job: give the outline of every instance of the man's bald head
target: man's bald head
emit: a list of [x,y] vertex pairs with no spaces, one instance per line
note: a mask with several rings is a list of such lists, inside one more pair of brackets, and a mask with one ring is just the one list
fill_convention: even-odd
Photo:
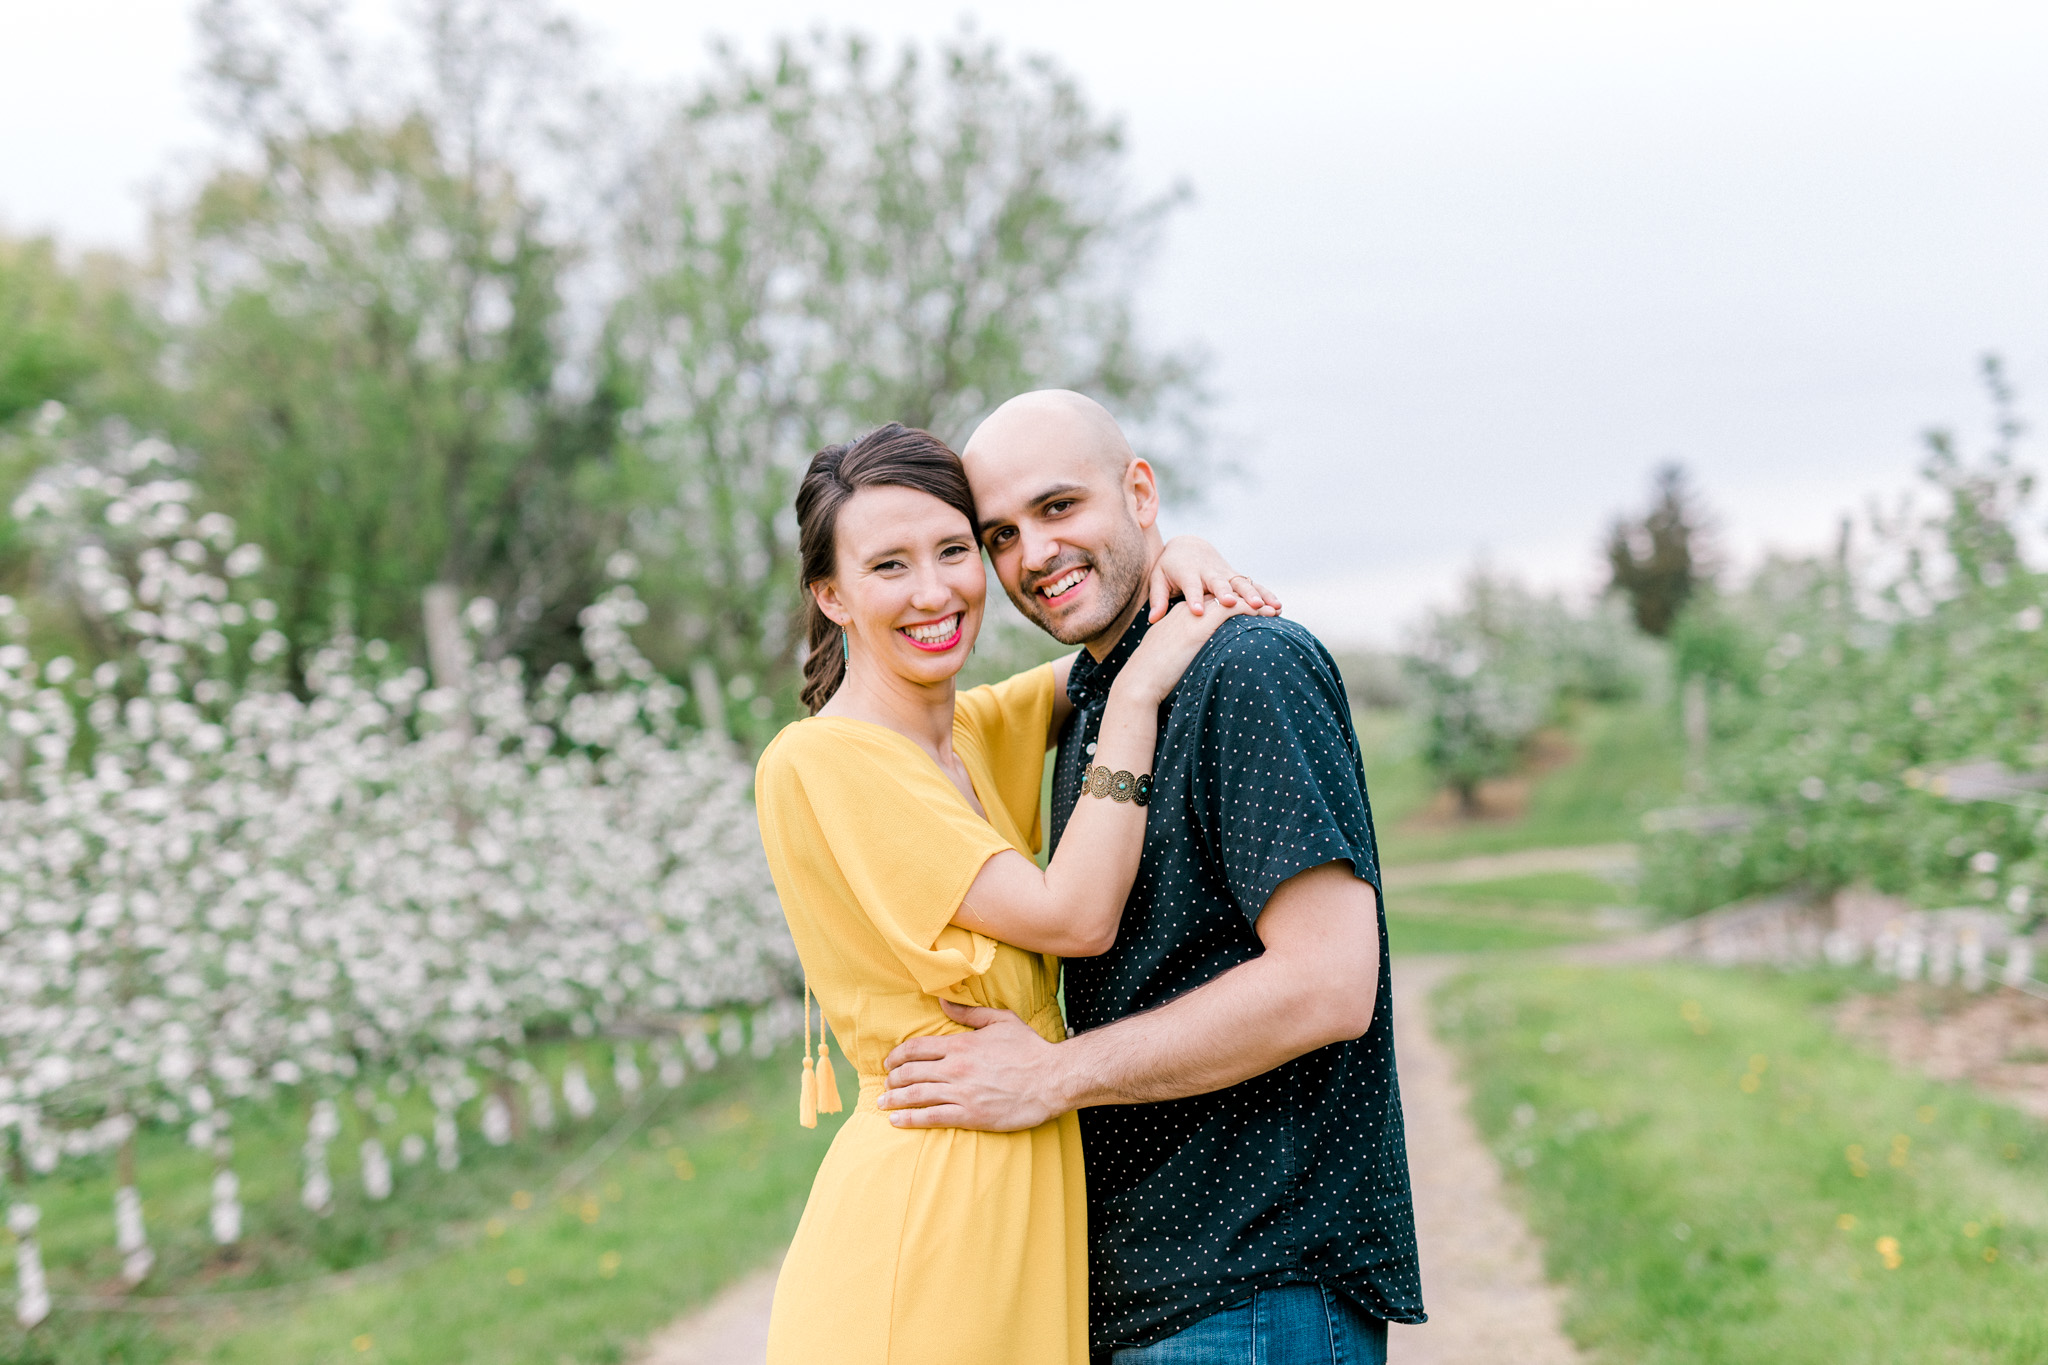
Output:
[[1144,570],[1159,550],[1157,484],[1150,466],[1136,455],[1112,416],[1099,402],[1069,390],[1040,390],[1012,398],[981,422],[961,455],[976,501],[982,540],[1006,592],[1025,614],[1060,640],[1106,650],[1121,631],[1144,584]]
[[1138,458],[1113,417],[1099,402],[1080,393],[1060,388],[1022,393],[1001,405],[977,427],[962,453],[971,475],[975,462],[1025,460],[1055,453],[1084,456],[1097,463],[1102,473],[1119,482],[1132,461]]

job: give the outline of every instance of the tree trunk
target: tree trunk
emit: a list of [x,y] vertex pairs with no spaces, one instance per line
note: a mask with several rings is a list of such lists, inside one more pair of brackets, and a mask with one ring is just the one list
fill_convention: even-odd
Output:
[[728,738],[730,734],[723,705],[723,694],[716,669],[709,661],[701,658],[692,664],[689,670],[692,694],[697,706],[700,721],[706,734],[722,739]]
[[1479,784],[1477,780],[1460,780],[1453,784],[1457,795],[1460,817],[1467,819],[1477,819],[1483,813],[1479,796]]
[[1687,786],[1694,790],[1703,790],[1706,780],[1706,767],[1710,720],[1709,701],[1705,675],[1694,674],[1686,678],[1682,693],[1683,725],[1687,743]]

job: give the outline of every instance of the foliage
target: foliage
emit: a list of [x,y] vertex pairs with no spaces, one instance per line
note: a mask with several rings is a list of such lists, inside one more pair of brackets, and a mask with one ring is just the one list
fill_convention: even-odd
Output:
[[1093,113],[1072,80],[1045,59],[1015,60],[969,31],[927,53],[910,46],[889,57],[853,36],[780,43],[765,63],[719,48],[713,70],[633,169],[619,252],[626,283],[609,322],[609,363],[632,378],[631,449],[638,462],[632,547],[649,566],[657,619],[674,625],[668,655],[707,655],[725,676],[759,692],[754,718],[767,719],[770,694],[785,691],[798,662],[792,488],[811,452],[889,420],[927,428],[958,444],[979,416],[1015,392],[1052,385],[1082,388],[1112,404],[1154,456],[1188,454],[1199,395],[1189,358],[1149,353],[1135,338],[1128,275],[1174,198],[1131,204],[1122,184],[1122,130]]
[[[14,509],[46,538],[52,574],[115,647],[96,669],[0,646],[0,982],[0,1119],[39,1171],[61,1152],[125,1138],[138,1114],[209,1122],[216,1100],[319,1077],[332,1083],[369,1066],[415,1069],[452,1094],[470,1065],[527,1080],[517,1049],[532,1030],[644,1034],[695,1009],[782,996],[793,957],[760,853],[744,764],[723,745],[679,728],[680,691],[659,678],[625,635],[644,609],[623,583],[581,614],[597,687],[580,689],[563,666],[530,688],[513,660],[475,666],[440,688],[377,642],[338,636],[304,653],[309,700],[282,685],[288,648],[275,604],[250,586],[264,556],[220,513],[192,514],[193,487],[175,451],[158,440],[107,449],[80,437],[43,471]],[[0,628],[25,633],[13,601],[0,599]],[[493,605],[479,598],[469,616],[487,634]]]
[[1594,1358],[1662,1363],[1762,1359],[1793,1365],[1944,1359],[2032,1363],[2048,1351],[2040,1305],[2048,1287],[2048,1213],[2038,1195],[2048,1153],[2038,1122],[1955,1087],[1901,1074],[1837,1036],[1814,1008],[1839,986],[1828,978],[1767,976],[1669,966],[1640,970],[1542,968],[1523,963],[1452,983],[1436,1001],[1440,1028],[1462,1053],[1474,1088],[1472,1112],[1512,1180],[1520,1184],[1553,1281],[1569,1287],[1565,1325]]
[[50,238],[15,239],[0,233],[0,592],[30,596],[36,589],[31,546],[6,508],[37,471],[45,449],[40,438],[72,412],[96,418],[122,413],[145,422],[165,415],[166,393],[153,376],[162,343],[162,324],[150,314],[133,265],[105,253],[68,261]]
[[1573,699],[1604,701],[1637,696],[1654,672],[1655,656],[1605,602],[1575,612],[1558,596],[1537,594],[1511,579],[1479,569],[1466,578],[1462,601],[1452,609],[1431,611],[1412,641],[1407,658],[1426,719],[1425,760],[1438,779],[1456,792],[1466,813],[1476,813],[1479,782],[1512,771],[1539,730],[1558,721],[1562,704]]
[[[1726,595],[1710,585],[1695,591],[1675,621],[1669,634],[1673,671],[1679,678],[1700,680],[1706,686],[1753,698],[1765,670],[1763,661],[1770,642],[1758,638],[1747,616],[1750,603],[1745,594]],[[1766,569],[1766,575],[1779,571],[1775,565]]]
[[99,252],[74,263],[63,259],[54,240],[46,237],[15,239],[0,234],[0,426],[53,400],[96,414],[123,411],[139,419],[152,416],[160,399],[150,374],[161,338],[138,295],[134,268],[117,257]]
[[1947,438],[1936,436],[1923,473],[1933,500],[1876,520],[1863,551],[1847,533],[1834,556],[1774,560],[1740,593],[1714,606],[1716,632],[1727,646],[1704,657],[1717,668],[1708,759],[1695,811],[1674,813],[1650,844],[1648,889],[1669,910],[1693,910],[1796,883],[1824,892],[1858,881],[1927,905],[2002,905],[2027,920],[2038,914],[2048,882],[2048,744],[2047,573],[2028,563],[2025,537],[2032,482],[2013,457],[2017,425],[2002,410],[1997,445],[1979,461],[1965,461]]
[[1354,708],[1390,710],[1411,707],[1415,699],[1403,660],[1394,652],[1361,647],[1333,650],[1333,656],[1343,680],[1348,698]]
[[177,337],[182,400],[173,430],[202,454],[195,474],[207,500],[273,551],[264,578],[295,648],[287,667],[300,682],[306,665],[295,644],[319,639],[339,613],[356,630],[402,643],[417,639],[420,591],[437,580],[508,604],[485,646],[492,656],[515,649],[540,668],[573,654],[577,611],[601,589],[607,523],[601,487],[615,437],[616,399],[602,383],[573,382],[572,272],[586,249],[579,225],[549,198],[573,192],[560,169],[585,100],[573,33],[538,5],[435,0],[415,15],[409,60],[374,51],[344,30],[336,8],[207,0],[200,17],[209,104],[238,149],[177,212],[164,216],[161,244],[171,287],[191,313]]
[[[644,646],[661,669],[725,691],[753,740],[789,711],[799,648],[790,491],[811,452],[889,420],[925,425],[957,444],[977,417],[1016,391],[1060,384],[1111,402],[1149,456],[1184,488],[1201,452],[1199,361],[1142,344],[1130,287],[1178,193],[1145,200],[1126,186],[1124,136],[1051,61],[1013,55],[974,34],[887,54],[853,35],[784,41],[759,60],[720,46],[707,73],[676,93],[607,95],[586,44],[552,0],[423,0],[382,40],[348,1],[206,0],[198,9],[204,101],[226,139],[198,185],[160,209],[149,288],[110,291],[59,265],[48,243],[0,244],[0,417],[56,400],[91,418],[121,416],[197,452],[200,499],[272,551],[260,577],[292,648],[285,669],[304,697],[307,647],[336,627],[424,655],[423,592],[432,585],[506,604],[480,647],[486,659],[517,655],[536,677],[561,660],[584,668],[577,616],[628,553],[646,565]],[[29,471],[0,469],[9,498]]]
[[1709,576],[1704,549],[1703,515],[1682,466],[1674,463],[1660,468],[1655,475],[1653,506],[1640,520],[1618,520],[1611,529],[1606,546],[1611,590],[1627,596],[1636,625],[1647,635],[1666,638],[1686,603]]

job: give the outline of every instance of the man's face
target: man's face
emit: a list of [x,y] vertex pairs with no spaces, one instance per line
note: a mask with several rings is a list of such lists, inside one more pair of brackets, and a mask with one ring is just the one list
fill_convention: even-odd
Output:
[[1141,460],[1119,472],[1111,464],[1048,439],[1040,442],[1005,442],[996,450],[973,449],[965,462],[981,519],[980,536],[1003,586],[1021,612],[1060,642],[1071,645],[1091,642],[1115,625],[1142,587],[1149,553],[1139,510],[1150,511],[1151,473]]

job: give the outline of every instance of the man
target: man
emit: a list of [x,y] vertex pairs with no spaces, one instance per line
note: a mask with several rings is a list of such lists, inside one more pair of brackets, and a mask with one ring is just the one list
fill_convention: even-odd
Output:
[[[1112,949],[1065,965],[1071,1039],[1052,1045],[1006,1012],[946,1006],[972,1032],[908,1041],[891,1054],[882,1106],[899,1125],[1021,1130],[1071,1109],[1081,1110],[1089,1199],[1091,1346],[1098,1363],[1384,1361],[1387,1321],[1423,1320],[1393,1048],[1376,848],[1356,742],[1333,661],[1309,632],[1284,618],[1240,617],[1225,623],[1163,707],[1143,862]],[[1077,803],[1111,787],[1086,777],[1109,686],[1147,629],[1145,567],[1159,551],[1157,481],[1103,408],[1079,394],[1048,390],[1011,399],[976,430],[963,455],[982,520],[980,535],[1006,591],[1024,613],[1064,643],[1084,645],[1067,689],[1077,709],[1060,737],[1052,800],[1055,843]]]

